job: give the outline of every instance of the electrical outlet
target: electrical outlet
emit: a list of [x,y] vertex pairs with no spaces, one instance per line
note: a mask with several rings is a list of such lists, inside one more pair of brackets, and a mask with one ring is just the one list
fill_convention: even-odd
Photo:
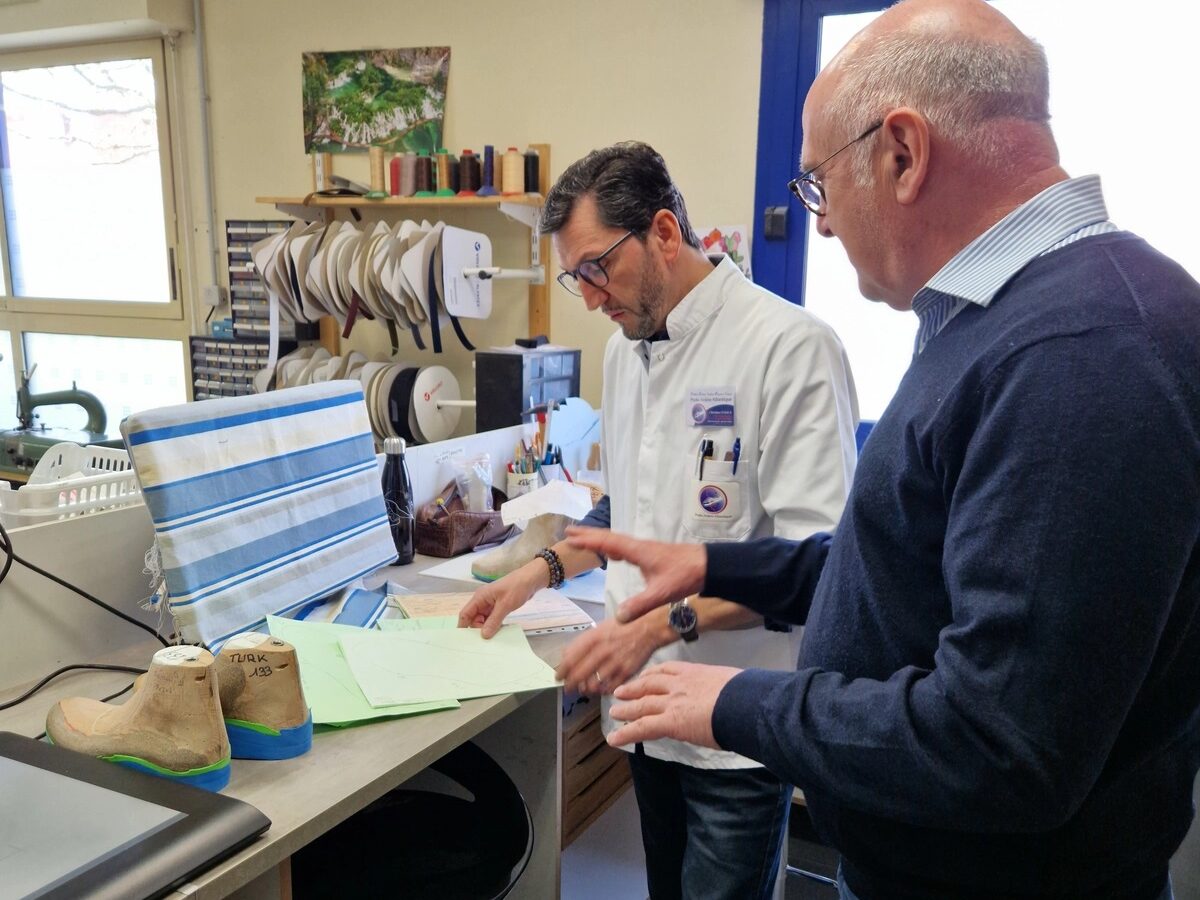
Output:
[[202,288],[201,299],[204,304],[215,308],[220,306],[224,303],[225,297],[225,291],[220,285],[209,285]]

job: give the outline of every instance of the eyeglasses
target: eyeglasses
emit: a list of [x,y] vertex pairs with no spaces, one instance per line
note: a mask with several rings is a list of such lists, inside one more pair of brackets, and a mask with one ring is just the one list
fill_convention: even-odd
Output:
[[582,296],[582,290],[579,282],[582,281],[596,288],[602,288],[608,284],[609,277],[603,263],[604,259],[619,247],[628,238],[636,234],[630,230],[606,249],[603,253],[596,257],[582,261],[577,268],[572,271],[564,271],[557,276],[557,281],[564,289],[577,296]]
[[876,122],[855,138],[819,163],[788,182],[787,187],[805,206],[809,211],[818,216],[824,216],[826,201],[823,187],[820,181],[813,177],[815,172],[824,166],[840,153],[871,135],[883,125],[883,120]]

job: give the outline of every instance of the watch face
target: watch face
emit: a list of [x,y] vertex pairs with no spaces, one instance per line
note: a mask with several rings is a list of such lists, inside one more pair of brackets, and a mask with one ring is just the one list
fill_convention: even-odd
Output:
[[688,632],[695,628],[697,623],[696,611],[688,605],[680,603],[672,606],[669,615],[669,623],[672,628],[680,633]]

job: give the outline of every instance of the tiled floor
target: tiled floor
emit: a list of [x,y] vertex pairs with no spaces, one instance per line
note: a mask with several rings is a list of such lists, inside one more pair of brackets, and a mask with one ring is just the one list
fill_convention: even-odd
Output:
[[644,900],[647,896],[646,878],[639,820],[633,790],[629,789],[564,851],[561,858],[561,900]]

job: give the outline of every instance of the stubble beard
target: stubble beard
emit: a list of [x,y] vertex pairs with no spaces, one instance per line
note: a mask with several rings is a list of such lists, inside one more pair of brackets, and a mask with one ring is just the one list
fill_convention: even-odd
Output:
[[623,335],[630,340],[646,340],[658,330],[658,321],[665,304],[666,289],[664,280],[658,272],[654,270],[651,260],[647,258],[644,262],[640,276],[638,291],[638,301],[634,319],[630,324],[621,323]]

